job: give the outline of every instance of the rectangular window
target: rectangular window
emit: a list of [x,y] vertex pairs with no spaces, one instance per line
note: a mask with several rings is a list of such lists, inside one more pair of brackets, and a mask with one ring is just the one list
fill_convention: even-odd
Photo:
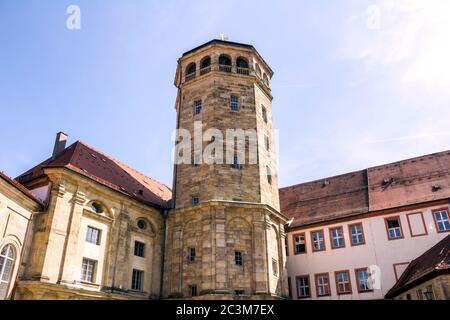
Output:
[[311,232],[311,239],[313,252],[322,251],[326,250],[325,249],[325,245],[324,236],[323,230],[317,230],[319,231],[315,231]]
[[272,259],[272,265],[273,275],[277,277],[278,275],[278,261],[276,259]]
[[192,199],[192,205],[196,205],[199,204],[199,197],[195,196],[193,196]]
[[433,294],[433,289],[432,285],[428,285],[423,293],[424,299],[427,300],[435,300],[434,293]]
[[360,223],[355,224],[349,225],[349,229],[351,245],[353,246],[365,244],[365,239],[362,224]]
[[434,211],[433,214],[437,229],[438,232],[445,232],[450,231],[450,224],[448,212],[449,211],[445,210],[441,209],[441,210]]
[[301,234],[293,235],[294,247],[294,254],[301,254],[306,253],[306,241],[305,234],[303,233]]
[[337,271],[336,273],[335,271],[335,276],[337,292],[338,295],[348,294],[352,294],[350,275],[349,271]]
[[336,228],[331,228],[330,231],[331,245],[333,249],[346,247],[345,246],[345,242],[343,232],[343,228],[341,227],[334,227]]
[[82,269],[81,280],[86,282],[90,282],[92,283],[94,282],[96,267],[97,261],[91,259],[83,258],[82,265]]
[[262,116],[265,123],[269,122],[268,121],[267,115],[267,111],[265,107],[266,106],[262,106]]
[[268,183],[271,184],[272,184],[272,175],[270,167],[266,166],[267,178]]
[[200,100],[198,100],[194,102],[194,115],[196,115],[200,113],[202,108],[202,101]]
[[197,286],[195,285],[190,285],[189,288],[189,293],[191,297],[193,297],[198,295],[197,290]]
[[387,231],[388,239],[390,240],[403,238],[403,235],[400,221],[400,217],[396,216],[398,217],[393,217],[385,218],[385,222]]
[[243,261],[242,252],[238,251],[235,251],[235,265],[241,266],[243,265]]
[[100,245],[100,238],[101,230],[88,226],[87,229],[86,238],[86,242],[88,242],[96,245]]
[[368,268],[363,268],[361,269],[356,269],[355,271],[357,284],[358,292],[365,292],[372,291],[372,285]]
[[309,298],[311,296],[310,291],[310,289],[309,276],[297,276],[296,279],[297,295],[297,299]]
[[327,273],[323,273],[325,274],[317,274],[315,275],[316,285],[317,296],[320,297],[324,296],[328,296],[330,295],[330,291],[329,274]]
[[230,99],[230,107],[231,111],[239,111],[239,100],[237,96],[231,96]]
[[268,152],[270,149],[270,141],[268,136],[266,135],[264,136],[265,140],[265,147]]
[[192,247],[188,249],[188,261],[191,262],[195,262],[196,252],[195,248]]
[[143,291],[143,278],[144,272],[140,270],[134,269],[133,268],[132,275],[132,284],[131,289],[137,291]]
[[134,250],[134,255],[140,257],[144,257],[145,253],[145,244],[141,242],[137,241],[135,241]]

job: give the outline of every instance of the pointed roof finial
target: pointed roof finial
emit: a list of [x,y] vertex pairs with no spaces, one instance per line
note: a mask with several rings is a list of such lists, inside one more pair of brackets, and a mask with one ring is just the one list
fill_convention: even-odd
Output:
[[220,40],[224,41],[228,41],[228,37],[223,34],[220,35]]

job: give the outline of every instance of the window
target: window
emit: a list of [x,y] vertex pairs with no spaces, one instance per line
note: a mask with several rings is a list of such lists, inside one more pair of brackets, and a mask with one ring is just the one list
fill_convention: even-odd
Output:
[[266,106],[262,106],[262,116],[265,123],[269,122],[268,121],[267,115],[267,111],[265,107]]
[[268,136],[266,135],[264,136],[265,140],[265,147],[268,152],[270,149],[270,141]]
[[436,225],[438,233],[439,232],[445,232],[450,230],[450,223],[448,213],[449,212],[445,209],[446,210],[438,210],[433,212]]
[[202,101],[200,100],[196,100],[198,101],[194,101],[194,115],[196,115],[200,113],[202,108]]
[[132,280],[131,289],[137,291],[143,291],[143,278],[144,272],[140,270],[134,269],[133,268],[132,275]]
[[134,255],[140,257],[144,257],[145,255],[145,244],[141,242],[137,241],[135,241],[134,250]]
[[272,175],[270,167],[266,166],[267,176],[267,180],[270,185],[272,184]]
[[257,64],[255,66],[255,71],[257,76],[260,77],[261,77],[261,73],[262,74],[260,66]]
[[147,224],[144,220],[140,219],[137,222],[137,224],[138,228],[142,230],[146,229],[147,225]]
[[193,196],[192,199],[192,205],[196,205],[199,204],[199,197],[195,196]]
[[367,268],[363,268],[361,269],[356,269],[355,271],[357,283],[358,292],[365,292],[372,291],[372,284],[371,282],[369,270]]
[[193,297],[198,295],[197,290],[197,286],[195,285],[190,285],[189,288],[189,293],[191,297]]
[[315,275],[316,285],[317,296],[320,297],[324,296],[328,296],[330,295],[330,291],[329,274],[327,273],[323,273],[325,274],[317,274]]
[[185,74],[185,81],[188,81],[194,79],[196,75],[196,65],[195,63],[191,63],[187,66]]
[[93,211],[98,214],[103,213],[104,211],[103,207],[98,203],[95,202],[91,204],[91,207],[92,211]]
[[345,242],[343,232],[343,228],[341,227],[330,228],[331,246],[334,249],[341,248],[345,247]]
[[423,296],[422,289],[418,289],[417,292],[417,299],[419,300],[423,300]]
[[272,259],[272,266],[273,274],[274,276],[278,276],[278,261],[276,259]]
[[195,262],[196,252],[195,248],[191,247],[192,248],[188,248],[188,261],[191,262]]
[[86,242],[88,242],[96,245],[100,245],[100,238],[101,230],[88,226],[87,229],[86,238]]
[[326,250],[325,249],[325,247],[324,234],[322,230],[318,230],[318,231],[311,232],[312,244],[312,246],[313,252],[322,251]]
[[285,252],[286,256],[289,256],[288,242],[288,238],[286,236],[284,240],[285,244]]
[[231,111],[239,111],[239,100],[237,96],[231,96],[230,99],[230,107]]
[[433,291],[432,285],[428,285],[423,293],[425,300],[435,300],[435,299]]
[[238,155],[236,154],[234,154],[233,159],[233,163],[232,166],[231,164],[232,168],[238,169],[241,169],[241,166]]
[[222,56],[219,56],[219,70],[223,72],[231,72],[231,60],[228,56],[224,55],[220,55]]
[[84,281],[93,283],[94,282],[96,267],[97,261],[85,258],[83,258],[82,265],[82,269],[81,280]]
[[305,235],[303,232],[302,234],[298,234],[293,236],[294,244],[294,254],[299,254],[306,253],[306,240]]
[[9,286],[13,272],[15,263],[15,253],[14,249],[12,245],[8,244],[1,250],[0,255],[0,300],[3,300],[7,298]]
[[298,276],[297,278],[296,276],[297,293],[297,297],[298,299],[309,298],[310,296],[310,289],[309,276]]
[[335,271],[335,276],[337,292],[338,295],[346,294],[350,294],[352,293],[350,276],[349,271],[337,271],[336,273]]
[[243,261],[242,252],[238,251],[235,251],[235,265],[241,266],[243,265]]
[[407,294],[406,296],[406,300],[412,300],[411,294]]
[[363,231],[363,228],[361,223],[356,223],[358,224],[349,225],[349,229],[351,244],[352,246],[361,245],[365,243],[365,239]]
[[211,59],[210,57],[206,57],[201,61],[200,70],[200,75],[206,74],[206,73],[210,72],[211,68]]
[[403,237],[401,226],[400,219],[399,217],[390,217],[385,219],[386,226],[388,237],[389,240],[398,239]]

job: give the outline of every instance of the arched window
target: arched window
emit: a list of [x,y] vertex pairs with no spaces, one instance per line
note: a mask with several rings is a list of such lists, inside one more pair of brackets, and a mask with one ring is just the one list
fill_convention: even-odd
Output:
[[208,55],[207,57],[205,57],[201,60],[200,69],[200,74],[202,75],[209,72],[211,69],[211,59]]
[[96,202],[93,202],[91,205],[91,207],[92,211],[93,211],[98,214],[100,214],[104,212],[104,209],[102,205]]
[[261,77],[261,70],[258,64],[257,63],[255,67],[256,75],[259,77]]
[[195,63],[191,63],[187,66],[185,74],[185,80],[187,81],[192,79],[195,78],[196,72],[196,65]]
[[264,72],[263,76],[263,80],[266,85],[269,86],[269,78],[268,77]]
[[231,72],[231,60],[229,56],[225,55],[221,55],[220,57],[219,55],[219,70],[222,71],[227,72]]
[[248,61],[244,58],[240,57],[236,60],[237,72],[239,74],[243,74],[248,75],[249,73],[249,66]]
[[9,286],[14,268],[15,257],[15,253],[14,249],[12,245],[7,245],[0,251],[0,300],[6,299],[7,297]]

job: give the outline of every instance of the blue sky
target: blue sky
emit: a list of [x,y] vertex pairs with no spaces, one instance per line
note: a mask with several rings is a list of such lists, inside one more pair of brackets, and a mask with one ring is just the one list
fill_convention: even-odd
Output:
[[[80,139],[170,186],[172,182],[171,135],[175,125],[174,105],[176,92],[173,82],[177,59],[184,51],[224,34],[233,41],[253,44],[275,71],[272,83],[274,122],[279,131],[279,185],[285,186],[429,153],[450,149],[450,18],[450,2],[446,0],[412,0],[268,1],[230,0],[226,1],[74,0],[0,0],[0,148],[0,169],[11,176],[16,176],[50,155],[56,131],[68,132],[70,143]],[[81,8],[81,30],[66,29],[67,8],[72,3]]]

